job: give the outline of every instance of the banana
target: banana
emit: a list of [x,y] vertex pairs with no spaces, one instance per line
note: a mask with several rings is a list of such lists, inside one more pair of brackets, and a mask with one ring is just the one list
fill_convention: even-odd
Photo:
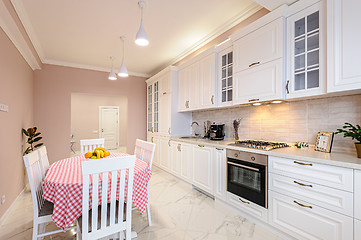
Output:
[[100,154],[100,158],[103,158],[104,156],[104,151],[100,150],[99,149]]
[[96,153],[97,157],[97,159],[100,159],[100,150],[95,150],[94,152]]
[[98,150],[102,150],[104,153],[106,150],[106,149],[102,147],[98,147],[93,151]]

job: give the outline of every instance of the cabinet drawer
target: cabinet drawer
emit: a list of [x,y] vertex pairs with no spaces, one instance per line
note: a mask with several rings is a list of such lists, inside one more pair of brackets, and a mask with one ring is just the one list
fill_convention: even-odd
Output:
[[236,208],[249,214],[254,217],[259,219],[265,222],[268,222],[268,211],[267,209],[260,206],[249,201],[248,200],[235,195],[227,191],[226,195],[227,199],[227,202]]
[[327,210],[296,198],[292,198],[269,190],[270,201],[269,202],[270,207],[269,209],[270,213],[269,222],[272,226],[276,227],[285,232],[299,239],[316,240],[353,240],[353,219],[344,215]]
[[269,176],[269,189],[279,193],[285,194],[289,196],[303,200],[315,205],[352,217],[353,215],[353,193],[327,187],[298,179],[296,178],[292,178],[270,173]]
[[290,159],[269,156],[269,172],[290,177],[294,177],[302,180],[326,186],[343,190],[353,192],[353,170],[344,168],[325,165]]
[[258,29],[239,39],[234,42],[234,73],[241,71],[252,68],[282,57],[283,55],[283,40],[283,34],[285,26],[285,19],[282,17]]

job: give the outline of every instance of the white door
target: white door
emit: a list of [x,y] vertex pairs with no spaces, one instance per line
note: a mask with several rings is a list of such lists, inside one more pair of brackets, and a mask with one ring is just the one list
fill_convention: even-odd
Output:
[[114,149],[118,148],[119,130],[119,107],[117,106],[100,106],[99,109],[99,137],[105,139],[105,148],[108,149]]

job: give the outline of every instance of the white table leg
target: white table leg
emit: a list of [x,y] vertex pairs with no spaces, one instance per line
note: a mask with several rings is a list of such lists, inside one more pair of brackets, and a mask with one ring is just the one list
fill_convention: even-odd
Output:
[[137,234],[134,230],[133,232],[132,230],[131,235],[132,240],[133,238],[137,238]]

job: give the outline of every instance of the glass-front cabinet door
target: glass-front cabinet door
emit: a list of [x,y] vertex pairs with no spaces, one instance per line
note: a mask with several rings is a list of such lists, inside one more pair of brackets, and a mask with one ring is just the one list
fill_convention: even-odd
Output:
[[154,83],[154,93],[153,97],[154,101],[153,106],[154,106],[153,111],[153,132],[155,133],[159,132],[159,85],[158,81]]
[[293,15],[287,19],[288,31],[288,67],[287,65],[288,76],[286,84],[286,88],[287,98],[292,98],[316,95],[325,93],[325,86],[324,73],[325,69],[324,60],[324,45],[325,38],[323,37],[325,29],[323,26],[323,20],[322,1]]
[[219,106],[227,106],[232,105],[233,87],[233,52],[232,47],[229,47],[219,52],[218,57],[218,92]]
[[148,84],[147,89],[147,131],[150,133],[157,133],[159,130],[159,85],[158,81]]
[[147,131],[149,132],[153,132],[153,90],[153,85],[151,84],[147,86]]

